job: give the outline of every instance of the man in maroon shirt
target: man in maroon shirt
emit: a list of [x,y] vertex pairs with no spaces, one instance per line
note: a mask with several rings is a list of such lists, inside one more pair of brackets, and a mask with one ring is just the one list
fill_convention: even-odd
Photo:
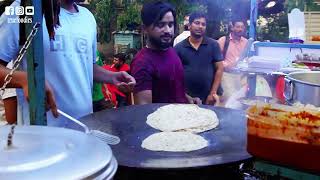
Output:
[[134,96],[135,104],[160,103],[195,103],[200,104],[201,100],[198,98],[192,98],[185,93],[183,67],[180,59],[173,48],[171,47],[176,23],[175,20],[175,9],[168,3],[157,1],[159,2],[145,3],[141,11],[141,16],[144,27],[144,31],[148,38],[146,47],[139,51],[135,57],[131,65],[131,75],[135,78],[137,83],[134,90]]

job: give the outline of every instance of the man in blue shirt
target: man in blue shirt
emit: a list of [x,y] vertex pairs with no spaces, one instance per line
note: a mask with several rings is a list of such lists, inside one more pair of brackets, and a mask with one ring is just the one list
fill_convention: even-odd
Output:
[[221,96],[223,92],[220,85],[221,79],[223,72],[223,67],[222,60],[223,60],[219,46],[216,41],[205,36],[206,28],[206,19],[205,15],[201,13],[195,12],[190,15],[189,22],[189,29],[191,33],[191,36],[175,46],[175,49],[179,56],[182,61],[184,67],[185,81],[186,89],[188,94],[193,97],[199,97],[206,104],[214,104],[219,103],[219,96]]

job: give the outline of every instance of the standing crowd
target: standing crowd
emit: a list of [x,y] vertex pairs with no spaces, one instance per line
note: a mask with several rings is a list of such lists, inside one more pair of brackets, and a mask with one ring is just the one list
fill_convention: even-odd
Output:
[[[127,55],[123,53],[115,54],[111,65],[106,65],[97,49],[97,40],[96,23],[92,13],[85,8],[78,5],[72,0],[62,0],[59,17],[60,25],[55,28],[55,39],[51,39],[48,35],[46,24],[42,24],[43,32],[44,56],[46,83],[46,97],[47,107],[53,113],[47,113],[48,125],[55,126],[64,126],[66,120],[57,113],[58,108],[77,118],[81,117],[90,113],[108,108],[114,108],[134,104],[161,103],[185,103],[218,105],[222,104],[233,92],[239,89],[232,84],[238,84],[239,77],[227,72],[236,66],[247,44],[247,40],[244,36],[246,27],[242,20],[234,20],[230,26],[231,33],[216,40],[206,36],[207,19],[205,14],[198,12],[194,12],[184,18],[184,31],[174,39],[177,26],[175,9],[171,4],[159,1],[146,3],[142,6],[141,15],[143,32],[146,37],[146,45],[135,56],[130,65],[126,64]],[[2,14],[0,18],[0,63],[0,80],[9,71],[4,65],[16,58],[19,47],[19,25],[7,23],[8,15]],[[26,68],[24,64],[22,69],[13,74],[13,80],[9,87],[17,88],[18,104],[17,109],[25,124],[29,124],[28,105],[28,87],[26,75]],[[20,5],[20,0],[16,0],[10,5],[15,7]]]

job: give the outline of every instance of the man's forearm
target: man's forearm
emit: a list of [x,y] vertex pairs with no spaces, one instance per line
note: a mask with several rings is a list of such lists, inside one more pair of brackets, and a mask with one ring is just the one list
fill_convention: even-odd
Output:
[[93,66],[93,80],[96,82],[109,83],[113,83],[112,81],[112,77],[114,74],[114,72],[108,71],[99,66],[95,64]]
[[[13,74],[12,79],[8,85],[7,84],[7,88],[20,88],[24,85],[27,84],[27,73],[22,71],[15,71]],[[7,68],[2,65],[0,65],[0,81],[1,87],[4,83],[4,80],[6,76],[6,75],[10,73],[10,69]]]
[[190,104],[190,102],[191,102],[193,98],[189,95],[186,93],[185,94],[186,98]]
[[218,89],[221,82],[222,77],[223,73],[223,67],[220,67],[216,70],[215,75],[214,82],[212,84],[211,91],[210,89],[210,94],[217,94]]
[[223,62],[223,66],[226,68],[230,66],[231,62],[228,60],[224,60]]

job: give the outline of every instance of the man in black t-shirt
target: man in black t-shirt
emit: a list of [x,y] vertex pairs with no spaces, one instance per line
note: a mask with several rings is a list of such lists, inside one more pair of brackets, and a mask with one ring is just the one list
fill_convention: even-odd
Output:
[[214,104],[219,103],[219,96],[221,96],[223,92],[220,85],[221,79],[223,72],[223,65],[222,60],[223,60],[219,46],[217,42],[211,38],[205,37],[206,25],[206,18],[204,14],[196,12],[190,15],[189,22],[189,29],[191,33],[191,36],[175,46],[175,49],[179,56],[182,62],[184,69],[186,89],[188,94],[198,97],[206,104]]

